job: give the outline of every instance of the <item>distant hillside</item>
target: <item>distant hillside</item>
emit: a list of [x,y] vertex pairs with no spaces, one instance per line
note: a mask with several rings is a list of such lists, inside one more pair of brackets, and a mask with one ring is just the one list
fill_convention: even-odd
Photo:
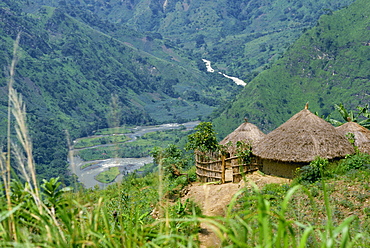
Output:
[[84,136],[97,129],[109,126],[109,115],[112,95],[116,95],[118,102],[118,114],[115,118],[123,124],[136,124],[170,122],[198,119],[208,115],[235,92],[240,87],[219,75],[210,74],[197,68],[196,63],[160,38],[152,35],[143,35],[124,26],[107,22],[81,8],[58,8],[47,6],[39,8],[26,1],[5,0],[0,3],[0,64],[2,71],[0,78],[0,115],[2,119],[0,124],[1,136],[5,137],[7,96],[7,81],[8,69],[12,59],[13,44],[17,34],[21,31],[20,54],[16,70],[15,87],[23,96],[26,103],[35,147],[35,160],[40,166],[38,173],[45,173],[49,167],[53,172],[48,171],[48,177],[63,174],[54,172],[66,166],[66,139],[64,130],[68,130],[72,138]]
[[218,69],[248,81],[255,75],[251,71],[261,71],[265,65],[270,63],[278,58],[293,41],[297,39],[304,29],[314,26],[321,15],[339,9],[352,3],[354,0],[217,0],[199,0],[195,1],[187,0],[124,0],[97,0],[93,1],[87,0],[32,0],[36,3],[82,6],[86,9],[113,23],[122,23],[133,29],[144,32],[150,32],[158,34],[170,40],[199,60],[203,58],[211,60]]
[[358,105],[368,104],[370,99],[370,19],[367,13],[370,13],[370,2],[366,0],[358,0],[349,7],[322,17],[317,26],[304,33],[290,48],[283,57],[274,63],[271,68],[261,73],[245,87],[235,100],[223,109],[215,120],[215,125],[222,137],[242,123],[244,117],[248,117],[250,121],[257,125],[265,131],[270,131],[284,122],[294,114],[302,109],[307,101],[312,112],[318,111],[319,114],[327,115],[333,111],[333,105],[343,102],[348,109],[353,109]]

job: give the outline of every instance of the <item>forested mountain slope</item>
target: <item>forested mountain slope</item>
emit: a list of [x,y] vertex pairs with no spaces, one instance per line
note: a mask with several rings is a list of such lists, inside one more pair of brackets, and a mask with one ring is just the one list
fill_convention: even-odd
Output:
[[261,73],[245,87],[241,94],[221,112],[215,122],[222,137],[237,127],[245,116],[252,122],[266,131],[270,131],[287,120],[294,114],[302,109],[307,101],[312,112],[316,111],[320,114],[327,115],[333,111],[333,105],[343,102],[348,109],[354,109],[358,105],[364,106],[369,103],[370,85],[370,14],[370,2],[366,0],[358,0],[347,8],[322,17],[316,26],[302,35],[278,61],[272,65],[270,69],[266,70]]
[[35,158],[39,174],[48,173],[48,177],[63,174],[67,165],[66,138],[64,130],[68,130],[72,138],[84,136],[99,128],[106,127],[110,124],[108,120],[112,95],[117,96],[118,106],[116,119],[123,124],[138,124],[188,120],[209,114],[239,87],[219,75],[215,75],[198,70],[193,61],[161,39],[133,31],[122,25],[108,23],[81,8],[67,9],[46,6],[24,8],[32,4],[18,5],[24,1],[5,0],[0,3],[0,63],[2,70],[0,77],[0,94],[1,136],[5,137],[7,97],[7,76],[12,57],[13,45],[16,35],[20,33],[20,51],[16,70],[15,87],[23,96],[26,103],[35,151]]
[[136,30],[157,33],[170,40],[175,44],[181,47],[199,61],[202,57],[213,62],[215,67],[244,80],[248,80],[254,75],[253,70],[261,71],[265,65],[278,58],[293,41],[298,38],[304,29],[312,27],[320,16],[348,5],[355,0],[216,0],[212,1],[206,0],[108,0],[67,0],[63,1],[51,0],[32,0],[36,3],[72,5],[73,6],[81,6],[114,23],[123,23]]

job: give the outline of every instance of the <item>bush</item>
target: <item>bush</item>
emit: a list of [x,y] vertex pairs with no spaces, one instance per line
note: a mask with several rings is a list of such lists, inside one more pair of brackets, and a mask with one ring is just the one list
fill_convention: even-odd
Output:
[[347,155],[345,159],[343,159],[333,171],[337,174],[344,174],[352,170],[357,170],[362,169],[369,168],[370,160],[370,156],[366,154],[360,153],[355,153],[357,154]]
[[298,175],[297,179],[299,183],[303,183],[305,182],[309,183],[313,183],[321,179],[323,176],[328,175],[326,168],[328,164],[328,160],[320,157],[318,157],[308,165],[302,167],[297,170]]

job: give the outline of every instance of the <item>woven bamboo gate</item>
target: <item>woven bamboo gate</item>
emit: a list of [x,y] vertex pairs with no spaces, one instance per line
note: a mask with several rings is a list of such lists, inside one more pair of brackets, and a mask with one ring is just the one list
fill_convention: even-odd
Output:
[[212,152],[203,153],[199,152],[195,152],[196,169],[196,173],[199,181],[204,182],[208,182],[221,181],[225,178],[224,174],[225,174],[224,170],[225,166],[224,167],[225,162],[220,155],[220,154]]
[[241,163],[239,157],[235,156],[226,158],[225,156],[218,153],[209,152],[205,153],[196,152],[195,155],[196,167],[196,171],[197,177],[200,182],[210,182],[221,181],[221,183],[225,183],[225,173],[227,169],[231,169],[233,177],[232,182],[236,183],[241,181],[243,176],[248,173],[258,170],[258,164],[256,158],[252,157],[250,163]]
[[245,162],[241,162],[238,156],[235,156],[227,159],[230,161],[230,166],[232,170],[233,180],[234,183],[240,182],[242,179],[244,177],[242,176],[255,171],[259,169],[257,161],[255,157],[251,157],[251,161],[247,163]]

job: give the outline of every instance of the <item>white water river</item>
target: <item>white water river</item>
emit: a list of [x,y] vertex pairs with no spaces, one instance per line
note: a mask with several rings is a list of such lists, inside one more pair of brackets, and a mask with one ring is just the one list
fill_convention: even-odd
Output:
[[[246,86],[246,83],[242,80],[240,79],[235,77],[229,76],[221,72],[217,72],[220,74],[227,78],[228,78],[234,81],[235,84],[243,86]],[[207,70],[207,71],[212,73],[216,71],[211,67],[211,61],[204,59],[201,60],[205,63]]]

